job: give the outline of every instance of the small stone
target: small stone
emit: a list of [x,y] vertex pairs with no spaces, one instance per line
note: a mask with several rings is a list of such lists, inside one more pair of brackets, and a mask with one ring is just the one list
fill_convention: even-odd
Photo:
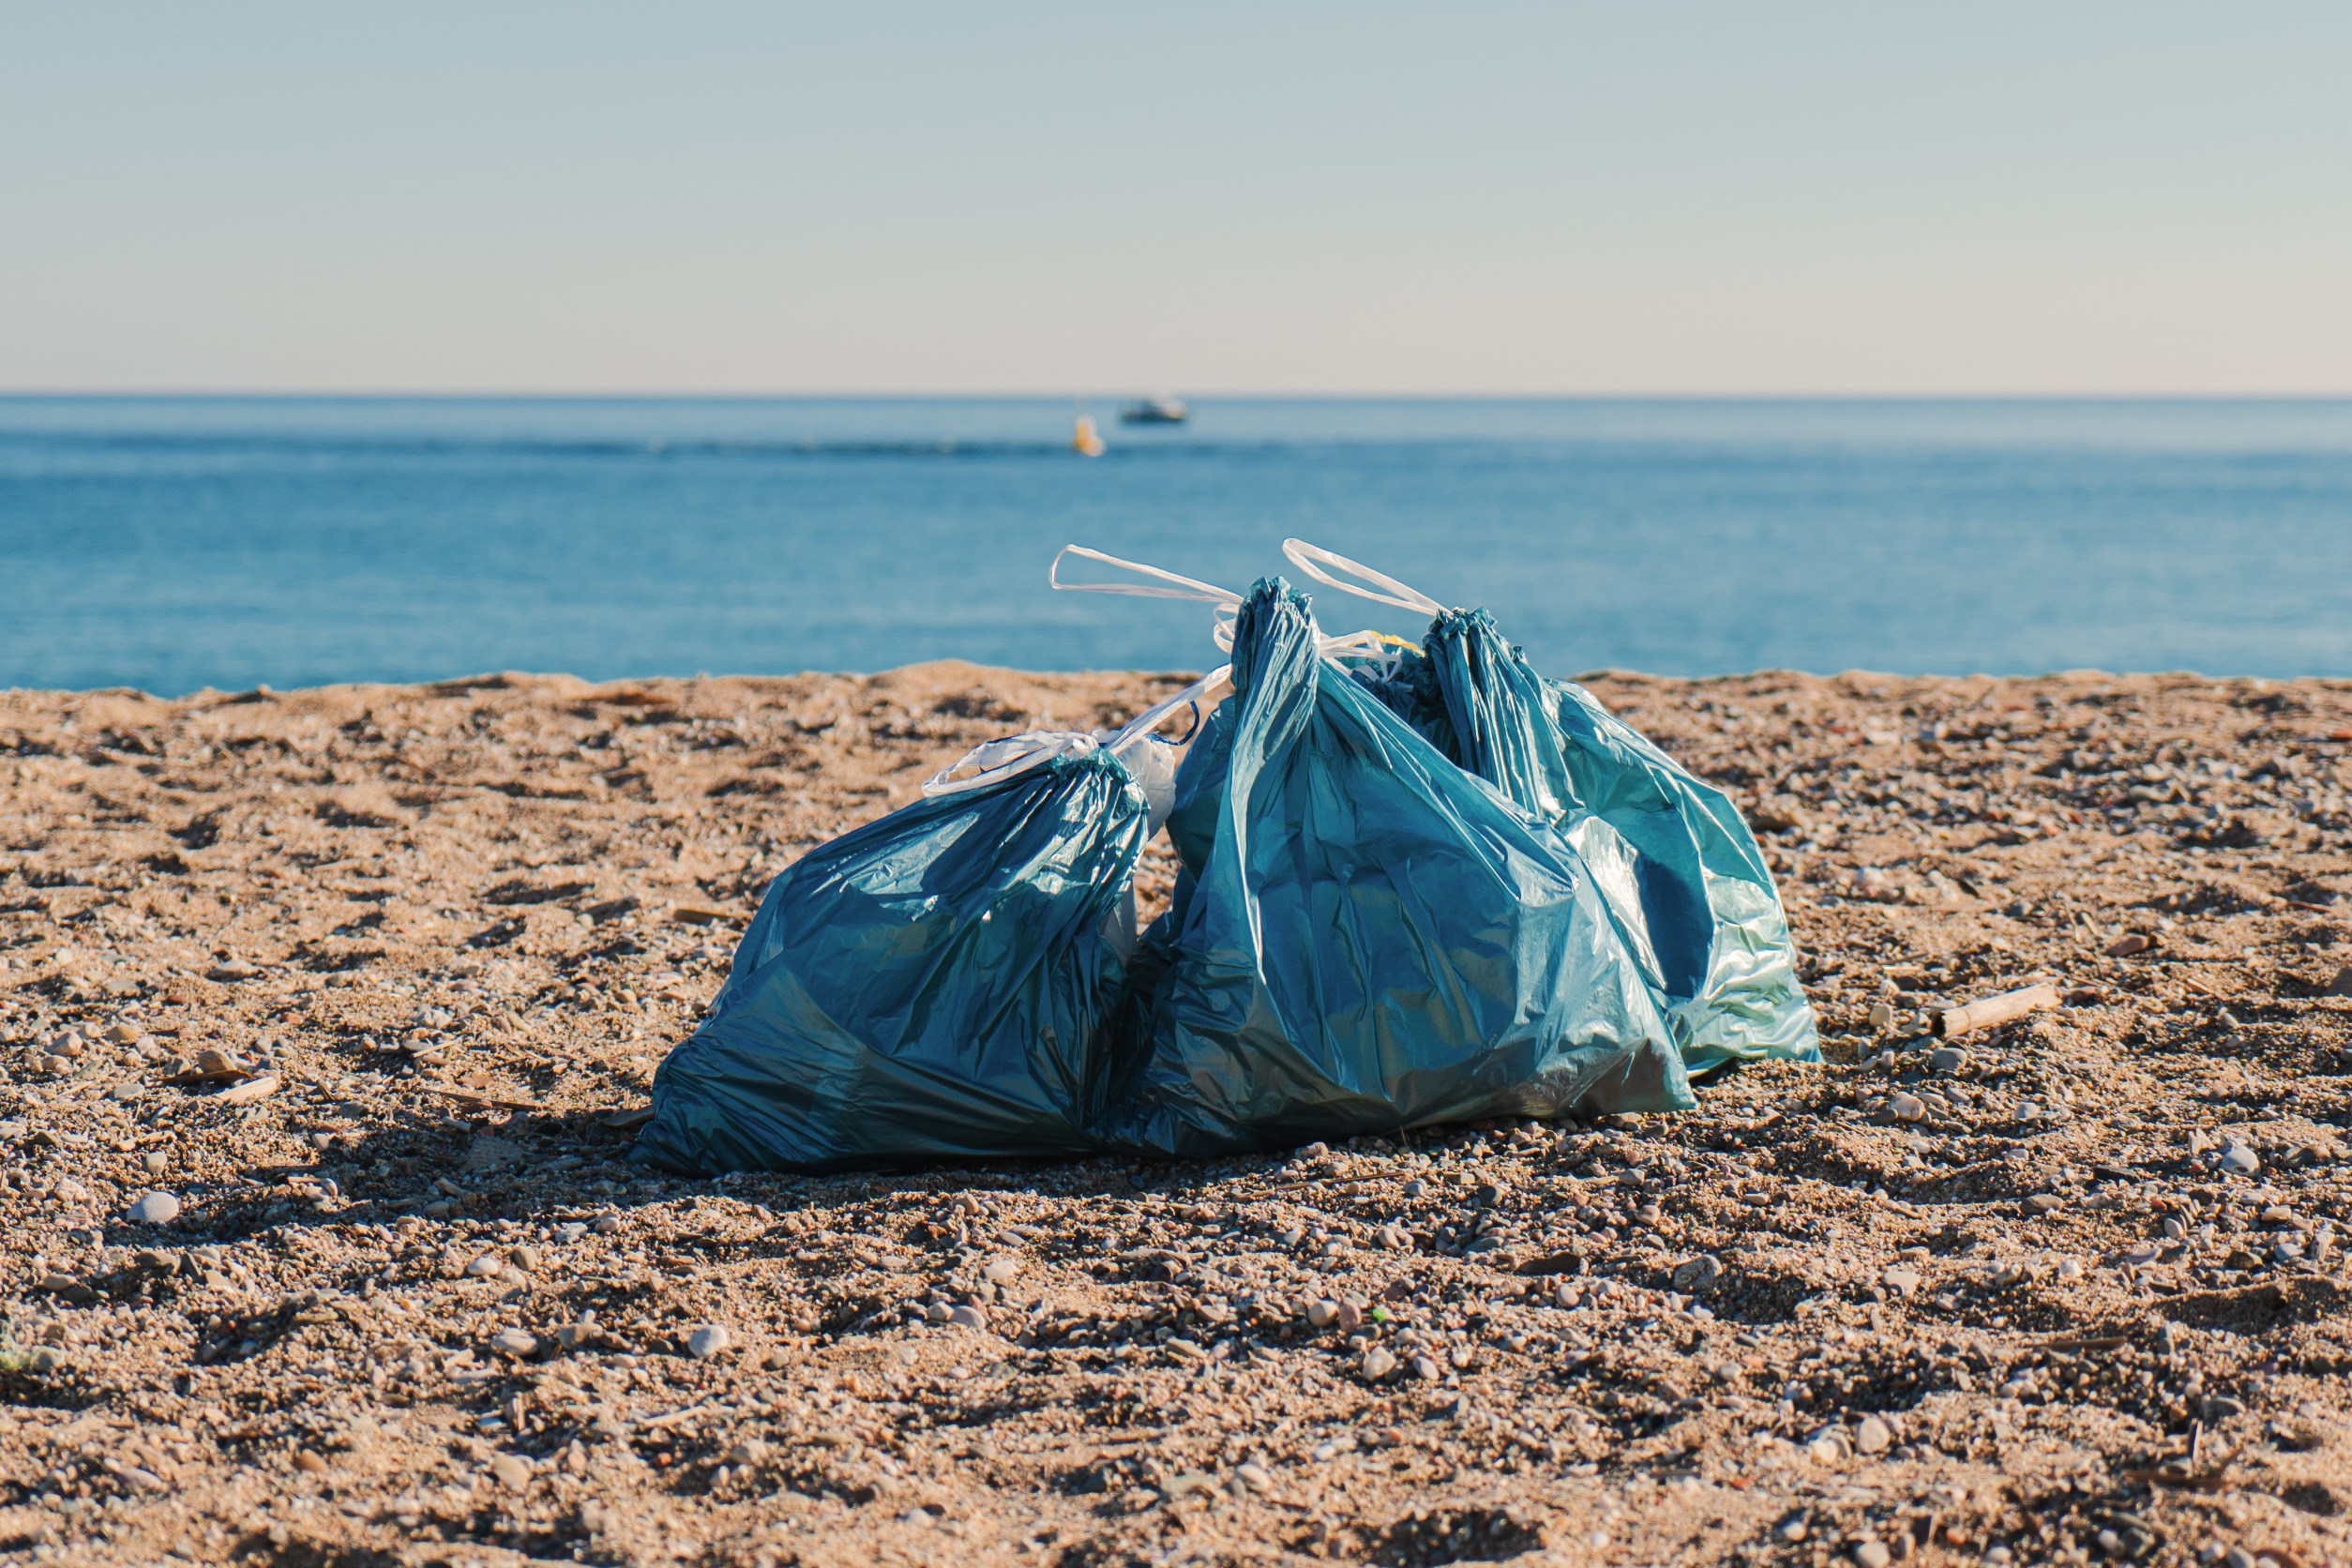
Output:
[[1339,1304],[1330,1299],[1319,1299],[1309,1304],[1306,1313],[1309,1325],[1318,1330],[1328,1329],[1337,1320],[1339,1314]]
[[179,1199],[171,1193],[158,1190],[145,1193],[133,1201],[127,1212],[127,1217],[135,1223],[146,1225],[161,1225],[170,1223],[179,1215],[182,1206]]
[[1802,1446],[1802,1452],[1814,1462],[1821,1464],[1831,1464],[1842,1457],[1844,1450],[1837,1439],[1833,1435],[1824,1434],[1813,1439]]
[[1929,1060],[1931,1069],[1937,1074],[1949,1075],[1956,1073],[1967,1063],[1967,1053],[1959,1048],[1943,1046],[1931,1053]]
[[595,1220],[593,1228],[596,1234],[609,1236],[619,1233],[624,1227],[624,1223],[619,1215],[609,1214]]
[[988,1263],[983,1271],[983,1276],[989,1284],[1002,1285],[1010,1283],[1018,1277],[1021,1271],[1021,1264],[1019,1259],[1009,1256],[1000,1256]]
[[[727,1327],[721,1324],[706,1324],[694,1329],[687,1339],[687,1351],[694,1359],[708,1360],[729,1349],[731,1343],[731,1335]],[[968,1308],[957,1308],[958,1312],[972,1310]]]
[[1245,1487],[1254,1492],[1263,1493],[1271,1490],[1274,1484],[1273,1475],[1263,1467],[1252,1462],[1245,1462],[1236,1468],[1235,1476]]
[[300,1449],[294,1454],[293,1462],[295,1468],[308,1473],[324,1473],[328,1468],[326,1461],[317,1453],[309,1449]]
[[168,1153],[161,1151],[149,1151],[143,1156],[143,1163],[145,1172],[152,1176],[162,1176],[171,1168],[171,1158]]
[[1714,1289],[1723,1276],[1724,1269],[1720,1259],[1712,1255],[1702,1254],[1677,1264],[1671,1278],[1676,1289],[1694,1294],[1704,1294]]
[[470,1145],[461,1163],[461,1169],[473,1173],[490,1172],[512,1168],[523,1164],[529,1153],[522,1146],[510,1140],[494,1137],[476,1137]]
[[2340,997],[2352,997],[2352,966],[2339,968],[2325,988],[2325,994]]
[[1859,1543],[1853,1549],[1852,1558],[1859,1568],[1888,1568],[1893,1559],[1891,1550],[1884,1543],[1874,1540]]
[[1909,1093],[1897,1093],[1891,1097],[1887,1108],[1893,1119],[1903,1122],[1918,1122],[1925,1116],[1926,1108],[1923,1101]]
[[155,1493],[171,1490],[170,1484],[154,1472],[142,1467],[118,1461],[113,1468],[113,1473],[141,1490]]
[[2148,951],[2155,946],[2154,939],[2143,933],[2134,932],[2126,934],[2109,944],[2105,950],[2107,956],[2119,957],[2138,955]]
[[501,1454],[490,1461],[490,1469],[498,1481],[511,1491],[522,1491],[528,1487],[534,1471],[533,1464],[526,1456],[511,1454]]
[[490,1339],[490,1347],[499,1353],[518,1359],[530,1357],[537,1350],[539,1342],[536,1336],[521,1328],[512,1326],[502,1329]]
[[985,1331],[988,1326],[986,1318],[976,1306],[967,1304],[951,1307],[948,1322],[956,1326],[977,1332]]
[[464,1266],[463,1273],[467,1276],[483,1278],[495,1277],[502,1274],[505,1266],[505,1261],[494,1253],[485,1253],[474,1259]]
[[1436,1360],[1425,1354],[1416,1354],[1410,1364],[1410,1369],[1414,1377],[1425,1381],[1438,1381],[1443,1375],[1443,1370]]
[[1857,1426],[1854,1440],[1857,1451],[1865,1455],[1876,1455],[1883,1452],[1892,1445],[1892,1432],[1883,1420],[1874,1415],[1865,1417]]
[[1361,1327],[1364,1320],[1364,1312],[1363,1304],[1353,1297],[1343,1297],[1336,1303],[1335,1315],[1335,1324],[1343,1334],[1351,1334]]
[[1784,1521],[1772,1533],[1781,1542],[1791,1545],[1803,1542],[1809,1533],[1807,1523],[1802,1517],[1793,1517]]
[[1892,1027],[1895,1020],[1895,1010],[1891,1003],[1882,1000],[1873,1003],[1867,1015],[1867,1019],[1870,1029],[1882,1032]]
[[1359,1374],[1366,1382],[1377,1382],[1385,1379],[1395,1370],[1396,1364],[1395,1356],[1381,1346],[1371,1346],[1364,1351],[1359,1363]]
[[2229,1146],[2224,1153],[2220,1162],[2221,1169],[2237,1174],[2252,1174],[2261,1169],[2261,1161],[2255,1151],[2245,1144],[2239,1143]]
[[1504,1191],[1498,1184],[1487,1182],[1480,1184],[1473,1192],[1473,1203],[1481,1208],[1491,1208],[1502,1201]]
[[127,1080],[116,1084],[109,1092],[109,1098],[118,1103],[129,1103],[138,1100],[143,1094],[143,1088],[134,1081]]
[[1916,1292],[1922,1285],[1922,1276],[1917,1270],[1900,1265],[1885,1269],[1880,1277],[1880,1283],[1887,1289],[1897,1294],[1907,1295]]
[[2057,1194],[2041,1193],[2033,1195],[2027,1199],[2027,1205],[2034,1214],[2045,1215],[2064,1208],[2064,1199]]
[[1302,1159],[1317,1159],[1328,1156],[1330,1151],[1326,1142],[1316,1141],[1300,1148],[1296,1153],[1296,1157]]

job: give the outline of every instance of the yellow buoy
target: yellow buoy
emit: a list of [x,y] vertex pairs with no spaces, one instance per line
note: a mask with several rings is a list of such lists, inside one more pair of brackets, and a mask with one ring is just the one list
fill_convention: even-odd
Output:
[[1072,446],[1078,454],[1090,458],[1101,456],[1107,448],[1091,415],[1080,415],[1077,419]]

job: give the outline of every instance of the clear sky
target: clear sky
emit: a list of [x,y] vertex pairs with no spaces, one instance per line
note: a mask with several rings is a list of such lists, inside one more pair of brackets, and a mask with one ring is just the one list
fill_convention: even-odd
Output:
[[0,5],[0,388],[252,390],[1702,392],[2352,392],[2352,5],[2085,0],[1604,4],[16,4]]

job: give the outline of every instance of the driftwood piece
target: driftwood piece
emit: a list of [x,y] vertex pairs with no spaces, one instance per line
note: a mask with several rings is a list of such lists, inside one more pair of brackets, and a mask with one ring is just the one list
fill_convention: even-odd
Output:
[[2058,1008],[2060,997],[2053,986],[2043,983],[1977,1001],[1957,1008],[1943,1010],[1936,1015],[1935,1026],[1937,1036],[1948,1038],[2008,1021],[2037,1011]]
[[277,1092],[282,1081],[279,1074],[271,1073],[247,1078],[218,1093],[215,1098],[219,1103],[226,1105],[242,1105],[253,1103]]

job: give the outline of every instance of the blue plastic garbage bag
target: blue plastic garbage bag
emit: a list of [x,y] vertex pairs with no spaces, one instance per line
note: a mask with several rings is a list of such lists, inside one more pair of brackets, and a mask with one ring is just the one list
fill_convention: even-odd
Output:
[[820,847],[776,880],[739,945],[732,972],[701,1028],[662,1063],[635,1157],[679,1171],[840,1168],[1023,1155],[1077,1155],[1101,1151],[1088,1125],[1104,1086],[1108,1024],[1117,1014],[1134,935],[1128,895],[1135,864],[1151,827],[1147,800],[1117,756],[1083,737],[1067,737],[1064,750],[993,782],[920,801]]
[[1259,582],[1241,606],[1234,628],[1231,697],[1195,742],[1178,774],[1170,831],[1184,864],[1174,906],[1146,940],[1158,973],[1137,988],[1100,1131],[1108,1142],[1159,1154],[1196,1156],[1506,1114],[1688,1108],[1694,1102],[1669,1032],[1588,869],[1559,833],[1441,756],[1333,661],[1320,656],[1308,602],[1278,579]]
[[[1540,676],[1483,610],[1451,610],[1348,559],[1292,539],[1285,547],[1293,562],[1333,587],[1433,614],[1421,654],[1408,652],[1382,669],[1354,665],[1367,686],[1450,759],[1561,829],[1593,867],[1632,948],[1654,980],[1687,1067],[1698,1076],[1741,1059],[1819,1060],[1816,1021],[1796,972],[1796,952],[1771,872],[1752,832],[1724,792],[1696,779],[1577,685]],[[1373,594],[1320,568],[1336,568],[1389,591]]]

